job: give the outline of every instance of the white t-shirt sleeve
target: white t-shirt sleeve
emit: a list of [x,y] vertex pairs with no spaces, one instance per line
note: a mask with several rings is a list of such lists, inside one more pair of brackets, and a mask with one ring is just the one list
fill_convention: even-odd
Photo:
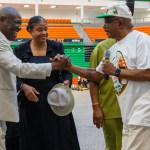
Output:
[[102,66],[103,62],[102,60],[96,68],[96,71],[104,74],[102,71]]

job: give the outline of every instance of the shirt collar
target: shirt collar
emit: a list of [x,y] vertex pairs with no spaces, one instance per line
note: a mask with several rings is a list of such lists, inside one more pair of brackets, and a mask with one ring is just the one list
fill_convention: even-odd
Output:
[[[48,54],[51,50],[52,52],[52,48],[49,42],[48,41],[47,39],[46,43],[47,41],[47,52]],[[28,44],[29,48],[27,48],[27,52],[30,53],[32,53],[30,46],[31,39],[30,41],[29,39]]]

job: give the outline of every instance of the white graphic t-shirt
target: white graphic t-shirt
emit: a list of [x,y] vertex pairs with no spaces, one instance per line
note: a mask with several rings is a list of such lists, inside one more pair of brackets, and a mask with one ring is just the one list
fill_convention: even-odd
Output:
[[[112,76],[113,81],[121,111],[122,117],[124,124],[150,126],[150,82],[143,82],[133,81],[125,79]],[[118,42],[110,48],[111,55],[110,57],[110,61],[115,65],[113,66],[118,67],[122,69],[146,69],[150,68],[150,37],[147,35],[143,33],[136,31],[131,31],[125,38]],[[95,69],[100,72],[101,72],[100,66],[101,64]],[[139,75],[141,74],[137,74],[137,76]]]

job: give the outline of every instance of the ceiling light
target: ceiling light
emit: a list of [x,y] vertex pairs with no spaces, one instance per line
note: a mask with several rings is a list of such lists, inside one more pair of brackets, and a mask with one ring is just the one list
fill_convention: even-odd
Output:
[[25,8],[28,8],[30,6],[28,5],[24,5]]
[[76,9],[80,9],[82,7],[79,6],[77,7],[76,8]]
[[52,8],[56,8],[56,6],[49,6]]

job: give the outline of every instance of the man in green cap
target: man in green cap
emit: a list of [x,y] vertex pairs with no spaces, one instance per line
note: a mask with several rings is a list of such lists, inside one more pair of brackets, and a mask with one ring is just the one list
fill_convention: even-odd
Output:
[[79,75],[95,81],[102,79],[106,75],[110,75],[113,81],[117,97],[121,112],[123,124],[122,146],[121,150],[150,150],[149,138],[150,132],[150,70],[150,38],[147,34],[134,30],[133,29],[133,19],[132,14],[130,10],[127,6],[128,5],[119,3],[108,6],[108,11],[104,14],[97,17],[100,18],[104,18],[104,27],[103,27],[109,38],[113,38],[118,41],[109,49],[110,55],[110,62],[104,61],[106,60],[100,62],[96,69],[83,69],[73,65],[69,66],[68,70]]

